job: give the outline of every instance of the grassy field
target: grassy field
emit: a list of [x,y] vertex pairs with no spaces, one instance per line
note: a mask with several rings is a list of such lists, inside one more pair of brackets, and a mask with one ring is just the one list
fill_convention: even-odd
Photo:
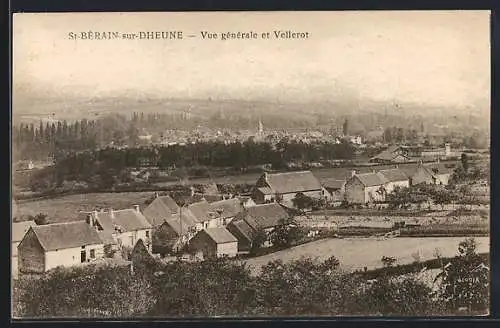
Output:
[[145,209],[143,205],[146,200],[155,194],[152,192],[125,192],[123,193],[94,193],[88,194],[70,195],[52,199],[18,202],[18,211],[19,215],[35,215],[40,212],[48,215],[48,220],[52,223],[70,221],[78,219],[78,211],[90,211],[96,208],[112,208],[117,209],[130,208],[134,205],[141,205],[141,210]]
[[[294,247],[289,249],[266,255],[246,260],[246,263],[256,272],[264,265],[270,261],[280,259],[285,262],[295,260],[302,257],[313,258],[320,260],[324,260],[333,255],[338,258],[343,268],[347,270],[355,270],[365,268],[372,269],[377,268],[382,266],[381,261],[382,256],[387,256],[397,258],[396,264],[405,264],[412,263],[414,259],[413,255],[418,253],[418,255],[422,261],[435,258],[435,253],[437,248],[443,257],[452,257],[458,254],[458,243],[465,239],[464,237],[414,238],[406,238],[405,237],[388,239],[366,238],[325,239]],[[475,238],[479,245],[477,251],[481,253],[489,253],[489,238],[485,237]]]
[[[379,170],[395,168],[395,165],[376,165],[368,167],[360,167],[352,168],[348,167],[328,168],[324,168],[310,169],[313,173],[320,181],[324,179],[337,179],[341,180],[351,176],[351,169],[355,169],[361,173],[367,173],[373,170]],[[202,178],[192,179],[187,183],[200,184],[212,182],[218,183],[237,184],[245,184],[249,183],[251,184],[255,183],[261,174],[259,173],[247,173],[245,174],[237,175],[215,176],[211,178]],[[417,165],[416,163],[408,163],[406,164],[399,164],[399,168],[408,173],[416,169]],[[169,181],[167,182],[162,182],[155,184],[159,186],[168,186],[179,183],[176,181]]]

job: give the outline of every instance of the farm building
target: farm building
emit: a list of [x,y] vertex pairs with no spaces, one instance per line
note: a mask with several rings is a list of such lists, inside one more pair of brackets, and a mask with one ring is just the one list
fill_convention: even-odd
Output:
[[202,253],[204,258],[227,257],[233,257],[237,255],[238,251],[238,240],[226,229],[222,227],[218,227],[214,228],[210,228],[200,231],[193,237],[189,243],[189,247],[194,251]]
[[382,176],[386,181],[385,185],[384,185],[386,193],[390,193],[397,187],[409,187],[410,183],[409,177],[400,169],[396,168],[396,169],[381,170],[377,173]]
[[153,244],[154,252],[162,253],[166,251],[166,249],[177,250],[181,249],[199,230],[197,228],[198,222],[193,213],[186,207],[182,207],[178,215],[171,218],[163,222],[154,232]]
[[238,196],[240,197],[236,197],[240,200],[240,202],[244,208],[249,208],[247,207],[255,206],[256,204],[254,200],[249,196]]
[[138,240],[142,239],[150,251],[153,243],[151,242],[152,226],[141,212],[137,204],[134,209],[129,209],[115,210],[111,209],[107,212],[103,211],[95,211],[87,215],[86,221],[90,226],[95,228],[102,236],[106,236],[108,241],[110,236],[118,247],[124,247],[122,246],[133,248]]
[[290,172],[270,174],[266,172],[260,177],[255,185],[252,196],[255,202],[259,204],[273,202],[278,202],[286,206],[293,207],[293,200],[297,193],[302,193],[307,196],[313,198],[321,198],[328,199],[328,192],[323,188],[321,184],[311,171],[299,171],[297,172]]
[[386,164],[395,163],[403,163],[409,161],[409,157],[405,149],[397,145],[393,145],[384,150],[380,153],[370,159],[370,163],[382,163]]
[[180,208],[176,202],[169,196],[159,196],[155,192],[155,198],[151,204],[149,204],[143,212],[144,215],[148,221],[153,227],[161,225],[165,221],[179,214]]
[[382,175],[374,172],[371,173],[357,174],[353,171],[351,178],[347,180],[345,188],[345,200],[351,204],[364,204],[372,202],[381,201],[385,200],[385,185],[387,181]]
[[447,185],[452,175],[455,166],[447,167],[447,164],[440,163],[424,164],[420,163],[416,171],[411,178],[411,184],[416,185],[422,183],[440,185]]
[[[290,214],[280,205],[276,203],[271,203],[269,204],[262,204],[251,207],[238,214],[233,222],[228,225],[228,229],[235,232],[235,235],[242,244],[241,248],[245,248],[249,243],[251,246],[251,242],[255,233],[260,230],[270,233],[275,227],[281,223],[281,221],[290,218]],[[263,246],[270,246],[269,241]],[[246,223],[241,223],[242,220]]]
[[21,222],[16,222],[12,223],[12,241],[11,239],[12,247],[12,257],[16,257],[17,255],[17,248],[19,244],[30,227],[38,225],[33,221],[23,221]]
[[344,199],[346,182],[346,179],[342,180],[334,179],[323,179],[321,182],[325,189],[330,193],[331,197],[331,202],[336,205],[340,205]]
[[213,212],[217,213],[217,214],[221,221],[222,225],[226,225],[234,219],[240,212],[244,211],[244,208],[239,198],[233,198],[216,202],[210,204]]
[[238,242],[238,252],[246,252],[250,251],[255,232],[249,224],[245,220],[241,219],[235,219],[228,224],[226,228],[232,234],[237,238]]
[[91,228],[85,221],[76,221],[74,222],[53,224],[30,227],[18,247],[18,255],[19,259],[18,263],[19,271],[25,273],[41,273],[56,267],[61,266],[69,267],[78,264],[93,261],[104,257],[104,245],[98,235],[96,230]]
[[222,220],[207,201],[203,199],[204,200],[188,205],[187,207],[194,216],[197,222],[197,229],[200,230],[208,228],[218,227],[222,226]]

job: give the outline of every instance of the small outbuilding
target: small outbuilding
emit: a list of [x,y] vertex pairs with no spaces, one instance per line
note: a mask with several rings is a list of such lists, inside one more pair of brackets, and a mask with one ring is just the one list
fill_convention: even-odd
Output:
[[201,252],[204,258],[233,257],[237,256],[238,250],[238,240],[226,229],[222,227],[215,227],[206,229],[199,232],[192,238],[189,244],[190,249],[196,252]]

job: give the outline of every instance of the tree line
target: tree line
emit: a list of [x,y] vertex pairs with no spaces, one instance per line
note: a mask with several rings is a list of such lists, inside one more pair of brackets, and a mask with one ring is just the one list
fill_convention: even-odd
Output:
[[[322,262],[311,259],[301,259],[285,263],[280,260],[273,261],[263,266],[259,272],[252,271],[243,263],[224,259],[210,260],[194,263],[179,262],[165,263],[147,257],[133,262],[133,270],[128,266],[92,265],[67,269],[57,268],[37,278],[23,276],[14,281],[13,300],[14,316],[27,318],[84,317],[118,318],[123,317],[163,317],[252,316],[351,315],[453,315],[464,309],[468,313],[484,313],[488,308],[489,286],[489,270],[483,260],[475,251],[476,245],[473,240],[464,240],[459,247],[459,255],[442,265],[441,274],[435,279],[436,291],[418,275],[418,271],[403,276],[379,275],[377,279],[369,279],[361,272],[350,273],[342,270],[338,259],[332,257]],[[381,262],[387,267],[393,266],[395,261],[385,256]]]

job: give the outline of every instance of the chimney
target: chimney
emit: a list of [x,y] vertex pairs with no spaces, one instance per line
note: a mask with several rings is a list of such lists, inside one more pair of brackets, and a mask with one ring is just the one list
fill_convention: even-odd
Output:
[[398,169],[399,167],[399,165],[397,163],[395,166],[395,169]]
[[351,170],[351,177],[354,177],[356,174],[356,170]]
[[268,173],[266,172],[264,172],[263,177],[264,177],[264,181],[267,182],[268,182]]
[[113,218],[114,218],[114,211],[111,207],[109,210],[110,217]]
[[421,158],[418,162],[418,166],[423,166],[423,161]]
[[134,208],[136,212],[140,213],[140,206],[138,205],[133,205]]
[[159,197],[159,195],[157,191],[156,193],[155,191],[154,196],[155,199]]

